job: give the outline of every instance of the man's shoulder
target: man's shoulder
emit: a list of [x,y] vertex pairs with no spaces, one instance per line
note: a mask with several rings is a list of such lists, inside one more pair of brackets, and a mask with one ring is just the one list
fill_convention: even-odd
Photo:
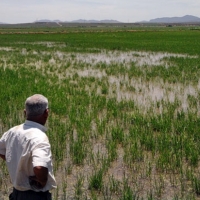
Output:
[[12,126],[14,127],[10,128],[10,131],[16,131],[20,129],[21,127],[22,129],[23,124],[18,124],[20,125]]
[[24,124],[19,124],[21,125],[17,125],[12,127],[5,132],[4,135],[9,135],[7,134],[13,133],[20,129],[23,125]]
[[48,138],[46,134],[47,133],[45,133],[39,129],[35,127],[32,128],[31,127],[27,133],[26,132],[26,137],[27,139],[32,141],[33,143],[48,142],[49,142]]

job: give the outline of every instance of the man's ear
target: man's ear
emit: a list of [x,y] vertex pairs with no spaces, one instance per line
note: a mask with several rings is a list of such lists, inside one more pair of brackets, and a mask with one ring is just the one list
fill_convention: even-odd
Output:
[[49,110],[47,109],[45,109],[44,114],[45,117],[47,118],[49,114]]
[[24,115],[26,118],[26,110],[24,108]]

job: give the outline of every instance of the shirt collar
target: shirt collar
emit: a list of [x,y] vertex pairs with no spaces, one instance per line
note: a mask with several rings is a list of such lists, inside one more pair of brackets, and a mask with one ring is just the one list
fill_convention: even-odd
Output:
[[24,125],[25,123],[25,125],[40,129],[41,131],[46,132],[47,130],[48,129],[44,126],[36,122],[31,121],[27,120],[26,119]]

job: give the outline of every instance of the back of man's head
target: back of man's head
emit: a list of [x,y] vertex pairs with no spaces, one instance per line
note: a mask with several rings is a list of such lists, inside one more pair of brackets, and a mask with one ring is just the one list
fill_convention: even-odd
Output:
[[34,95],[27,98],[25,102],[25,106],[26,114],[27,117],[35,117],[43,114],[44,112],[48,107],[48,99],[42,95],[40,94],[34,94]]

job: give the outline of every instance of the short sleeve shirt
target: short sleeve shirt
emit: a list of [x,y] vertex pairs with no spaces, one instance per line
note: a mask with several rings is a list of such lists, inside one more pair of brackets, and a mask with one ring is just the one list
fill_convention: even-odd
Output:
[[52,158],[51,147],[47,135],[45,134],[46,128],[40,124],[27,120],[26,119],[25,123],[14,127],[4,133],[0,140],[0,154],[5,155],[6,159],[6,162],[12,183],[14,188],[22,191],[31,190],[28,177],[34,175],[33,168],[36,166],[42,166],[48,168],[48,180],[46,186],[39,191],[46,191],[56,187],[56,183],[55,178],[53,173]]

